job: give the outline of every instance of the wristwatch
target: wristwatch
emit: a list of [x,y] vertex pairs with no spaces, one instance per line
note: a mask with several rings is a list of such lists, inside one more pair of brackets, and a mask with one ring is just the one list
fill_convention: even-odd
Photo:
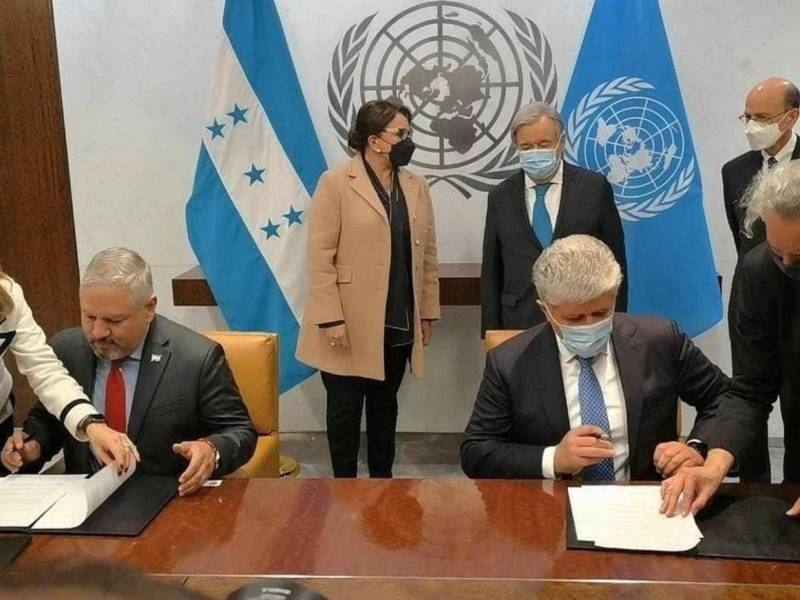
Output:
[[78,433],[82,435],[86,435],[86,430],[88,426],[93,423],[101,423],[105,424],[107,419],[101,414],[97,413],[97,414],[88,415],[85,417],[78,423],[77,428]]
[[216,446],[212,441],[207,438],[201,438],[197,441],[200,441],[209,445],[214,453],[214,468],[212,474],[218,470],[220,465],[221,456]]
[[708,448],[707,444],[699,440],[692,440],[687,442],[687,446],[693,449],[700,454],[704,461],[707,458]]

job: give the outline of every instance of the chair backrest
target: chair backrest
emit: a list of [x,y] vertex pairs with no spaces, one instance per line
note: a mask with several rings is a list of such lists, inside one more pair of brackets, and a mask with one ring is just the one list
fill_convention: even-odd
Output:
[[506,341],[522,333],[525,330],[487,330],[485,333],[485,349],[487,352]]
[[278,390],[279,383],[278,358],[278,335],[270,333],[220,331],[211,331],[203,334],[221,345],[254,425],[259,434],[267,434],[278,430]]

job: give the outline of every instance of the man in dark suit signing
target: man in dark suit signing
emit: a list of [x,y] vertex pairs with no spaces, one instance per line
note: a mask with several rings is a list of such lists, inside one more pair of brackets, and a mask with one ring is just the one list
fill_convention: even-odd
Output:
[[[769,78],[756,85],[747,95],[743,114],[739,117],[751,150],[729,161],[722,167],[723,194],[726,213],[737,252],[737,263],[733,277],[728,309],[728,324],[731,343],[734,350],[739,346],[735,343],[738,288],[742,263],[747,253],[765,241],[765,226],[760,219],[752,224],[751,236],[745,235],[743,227],[745,215],[745,199],[747,192],[757,175],[781,164],[800,159],[800,141],[793,130],[797,122],[800,105],[800,92],[794,84],[784,78]],[[739,462],[739,472],[743,481],[770,482],[770,463],[767,444],[767,422],[760,426],[757,438],[746,455],[741,456]]]
[[[604,176],[567,163],[563,160],[564,142],[562,118],[555,109],[545,103],[533,103],[522,108],[513,119],[511,125],[512,138],[518,149],[521,169],[489,192],[484,235],[481,281],[482,316],[481,331],[500,329],[525,329],[542,322],[544,318],[536,306],[537,292],[530,276],[532,266],[540,253],[556,239],[573,234],[589,234],[605,242],[612,251],[625,276],[626,268],[624,236],[612,189]],[[627,307],[627,281],[624,276],[617,303],[617,309],[624,312]]]
[[[59,332],[50,340],[57,356],[91,398],[100,419],[114,429],[125,432],[137,446],[142,462],[139,468],[143,473],[179,475],[179,492],[182,496],[196,491],[209,477],[228,474],[249,460],[254,451],[257,435],[220,346],[207,338],[155,313],[157,299],[153,293],[151,269],[137,253],[121,247],[98,252],[89,265],[80,286],[82,327]],[[88,444],[78,442],[40,405],[36,405],[23,425],[27,441],[18,433],[6,443],[1,459],[15,469],[25,465],[33,471],[63,448],[67,473],[92,473],[99,466]]]
[[[728,388],[728,378],[670,321],[655,317],[637,317],[613,312],[622,278],[621,268],[606,245],[590,235],[573,235],[553,242],[536,261],[532,274],[547,322],[531,328],[489,352],[484,376],[461,449],[461,465],[467,476],[479,478],[551,478],[575,475],[587,480],[649,480],[673,474],[678,468],[702,464],[708,427],[722,393]],[[678,441],[677,411],[679,398],[697,409],[697,418],[686,444]]]
[[[759,220],[765,224],[766,241],[748,253],[741,264],[736,327],[733,352],[733,377],[729,391],[723,396],[708,443],[709,453],[704,466],[683,469],[663,483],[664,499],[662,510],[668,514],[696,512],[706,504],[736,461],[749,454],[767,420],[780,390],[780,407],[784,425],[784,483],[800,484],[800,161],[791,161],[764,172],[759,176],[747,204],[743,230],[749,233],[753,224]],[[787,514],[800,517],[800,498]]]

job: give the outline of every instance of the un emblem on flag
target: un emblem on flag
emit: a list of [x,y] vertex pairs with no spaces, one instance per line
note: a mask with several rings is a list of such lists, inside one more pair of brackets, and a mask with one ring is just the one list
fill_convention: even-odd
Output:
[[640,78],[622,77],[596,87],[593,91],[583,96],[567,119],[565,154],[568,160],[604,174],[613,187],[620,216],[627,221],[636,221],[654,217],[673,207],[687,192],[695,176],[695,157],[689,152],[681,122],[669,107],[657,99],[651,91],[656,88]]
[[518,170],[516,151],[508,143],[509,126],[514,114],[523,104],[534,100],[554,103],[557,91],[557,74],[549,41],[533,21],[509,10],[494,16],[469,4],[447,0],[437,0],[417,4],[390,17],[373,33],[369,30],[377,23],[377,14],[367,16],[346,31],[334,50],[328,82],[329,116],[343,149],[358,106],[372,99],[389,99],[401,102],[411,110],[417,151],[411,164],[425,170],[430,183],[447,182],[467,197],[470,189],[486,191]]

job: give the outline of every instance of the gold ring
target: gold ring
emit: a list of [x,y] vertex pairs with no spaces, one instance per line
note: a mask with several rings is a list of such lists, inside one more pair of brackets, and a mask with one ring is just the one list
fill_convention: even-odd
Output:
[[329,345],[332,346],[336,346],[336,342],[334,340],[330,340]]

